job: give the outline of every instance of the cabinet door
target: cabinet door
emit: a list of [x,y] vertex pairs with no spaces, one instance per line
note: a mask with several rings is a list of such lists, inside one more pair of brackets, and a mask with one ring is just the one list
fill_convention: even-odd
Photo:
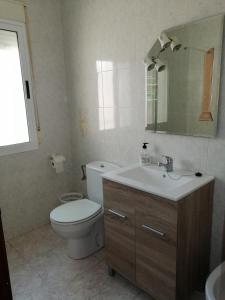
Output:
[[176,207],[165,201],[156,200],[152,199],[148,196],[139,197],[136,213],[136,281],[138,285],[158,300],[176,300],[176,254],[177,216]]
[[8,300],[12,300],[12,296],[10,282],[8,267],[6,252],[4,238],[1,220],[1,210],[0,213],[0,299]]
[[134,214],[135,210],[131,193],[125,186],[108,181],[104,179],[104,212],[105,210],[104,218],[105,238],[106,258],[108,265],[120,273],[125,277],[133,282],[135,281],[135,237]]

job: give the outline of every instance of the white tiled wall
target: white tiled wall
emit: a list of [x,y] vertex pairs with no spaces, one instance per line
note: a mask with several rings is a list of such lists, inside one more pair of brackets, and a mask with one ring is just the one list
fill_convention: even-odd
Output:
[[[144,131],[144,66],[142,62],[145,55],[156,39],[160,31],[167,28],[211,15],[225,12],[225,5],[224,0],[169,0],[76,0],[64,0],[62,4],[65,52],[67,72],[68,94],[71,103],[73,154],[77,188],[81,188],[79,165],[96,159],[112,161],[122,165],[137,162],[142,141],[148,141],[153,153],[171,155],[175,160],[175,165],[179,167],[207,172],[216,176],[216,181],[212,246],[212,267],[220,261],[221,252],[222,228],[225,206],[225,75],[223,70],[221,85],[221,92],[218,135],[216,139],[210,139],[154,134]],[[225,69],[224,62],[221,70]]]
[[[66,101],[65,76],[65,71],[62,38],[62,27],[60,9],[60,2],[57,0],[28,0],[28,12],[30,21],[31,41],[34,67],[35,89],[35,94],[38,106],[41,125],[41,143],[38,150],[6,156],[0,156],[0,207],[2,211],[4,230],[7,239],[31,230],[38,226],[49,222],[49,211],[58,204],[57,199],[57,195],[72,189],[73,181],[71,173],[71,150],[70,129],[68,117],[68,109]],[[57,175],[49,165],[48,157],[52,152],[65,154],[67,161],[66,170],[64,174]]]

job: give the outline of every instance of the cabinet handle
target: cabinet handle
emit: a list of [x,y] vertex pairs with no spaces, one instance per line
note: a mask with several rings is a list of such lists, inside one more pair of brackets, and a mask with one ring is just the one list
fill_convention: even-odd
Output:
[[127,217],[127,216],[120,213],[112,209],[108,209],[108,211],[109,213],[118,217],[125,220]]
[[166,236],[164,235],[166,234],[162,232],[151,227],[151,226],[144,224],[143,223],[142,228],[144,228],[146,230],[150,231],[162,237]]

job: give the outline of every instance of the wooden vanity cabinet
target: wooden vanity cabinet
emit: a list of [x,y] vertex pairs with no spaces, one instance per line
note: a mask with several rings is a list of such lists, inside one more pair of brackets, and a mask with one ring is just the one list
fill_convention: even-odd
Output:
[[106,259],[110,268],[117,271],[158,300],[177,300],[188,299],[193,290],[203,288],[209,269],[209,260],[212,212],[213,182],[206,185],[182,199],[178,201],[173,201],[153,195],[104,179],[103,183],[104,191],[104,200],[105,214],[104,219],[106,254]]
[[132,193],[128,191],[126,187],[121,185],[114,185],[112,182],[108,181],[105,187],[104,192],[104,198],[107,199],[104,204],[104,208],[105,212],[104,216],[105,236],[105,242],[107,250],[106,253],[106,258],[109,263],[109,265],[112,269],[116,270],[120,273],[125,277],[135,283],[135,207],[134,202],[132,198]]
[[136,211],[136,281],[139,286],[154,296],[159,299],[175,299],[176,289],[176,254],[177,232],[177,212],[175,204],[159,198],[154,199],[147,194],[141,194],[137,200]]

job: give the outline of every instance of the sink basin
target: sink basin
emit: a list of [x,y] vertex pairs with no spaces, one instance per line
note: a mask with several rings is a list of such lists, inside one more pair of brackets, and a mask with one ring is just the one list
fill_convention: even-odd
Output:
[[174,171],[175,172],[166,173],[163,167],[149,166],[144,167],[137,165],[133,165],[131,166],[122,168],[109,172],[102,174],[103,178],[111,180],[143,191],[176,201],[182,198],[196,190],[202,186],[208,183],[215,178],[212,176],[203,175],[202,177],[196,177],[193,172],[180,170]]
[[166,173],[161,170],[152,169],[148,167],[137,167],[126,171],[119,173],[119,175],[125,178],[137,181],[139,181],[144,184],[151,185],[152,187],[156,187],[162,189],[166,189],[166,190],[174,188],[191,181],[193,179],[186,177],[181,177],[178,175],[171,174],[171,179]]

